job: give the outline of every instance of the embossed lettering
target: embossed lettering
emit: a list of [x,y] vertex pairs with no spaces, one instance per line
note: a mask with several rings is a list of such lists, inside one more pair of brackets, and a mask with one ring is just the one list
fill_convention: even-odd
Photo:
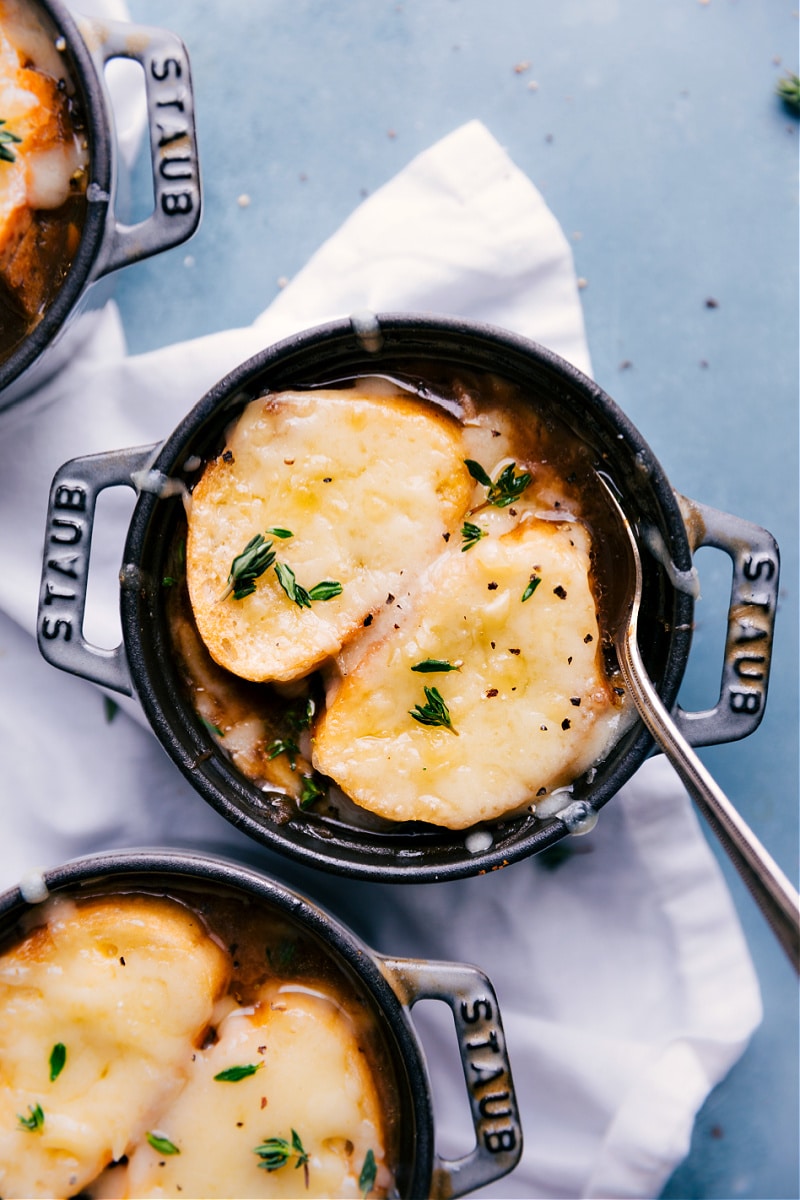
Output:
[[[172,181],[192,178],[191,159],[189,155],[183,155],[163,158],[159,166],[159,174],[165,179]],[[189,168],[184,167],[182,164],[189,164]]]
[[[53,522],[53,526],[58,528],[51,532],[50,540],[57,544],[73,545],[79,543],[82,537],[82,529],[81,525],[74,521],[66,519],[55,518]],[[60,529],[63,533],[59,533]]]
[[482,1019],[491,1020],[493,1015],[492,1004],[488,999],[483,998],[474,1001],[471,1006],[468,1006],[466,1001],[462,1001],[460,1008],[461,1017],[464,1022],[468,1024],[472,1024],[477,1022]]
[[186,92],[182,89],[181,89],[170,99],[158,100],[156,104],[158,108],[174,108],[183,113],[185,109],[185,104]]
[[749,680],[760,681],[764,679],[765,675],[763,668],[766,660],[764,656],[754,655],[746,655],[738,658],[733,662],[734,670],[740,678],[744,678]]
[[179,60],[172,57],[169,57],[163,60],[154,58],[151,62],[150,69],[152,77],[157,81],[162,82],[169,78],[172,73],[176,79],[182,78],[182,64]]
[[84,512],[86,508],[86,494],[83,488],[79,487],[72,488],[65,485],[62,485],[56,488],[54,496],[54,508],[63,509],[67,509]]
[[[507,1091],[497,1093],[492,1093],[479,1101],[479,1110],[482,1117],[489,1119],[510,1116],[512,1112],[509,1102],[511,1094]],[[499,1105],[505,1105],[500,1109]]]
[[482,1084],[491,1082],[503,1075],[504,1071],[503,1066],[486,1066],[476,1063],[470,1063],[471,1068],[479,1078],[479,1082]]
[[514,1129],[505,1129],[497,1131],[484,1131],[484,1144],[487,1150],[493,1154],[497,1154],[513,1150],[516,1146],[516,1134]]
[[731,691],[729,695],[729,701],[731,710],[736,713],[756,714],[760,711],[761,705],[761,694],[753,692]]
[[738,624],[739,628],[739,635],[736,639],[737,644],[756,641],[765,639],[768,635],[766,630],[748,621],[739,620]]
[[79,560],[77,555],[71,555],[58,558],[48,559],[47,567],[69,578],[74,579],[78,579],[78,573],[74,568],[74,564],[78,562]]
[[159,132],[159,137],[158,144],[160,148],[187,137],[188,130],[185,123],[165,121],[156,122],[156,127]]
[[45,585],[45,593],[43,601],[44,605],[49,605],[55,600],[75,600],[75,595],[74,591],[60,590],[48,582]]
[[185,215],[192,212],[194,206],[191,194],[187,192],[181,192],[179,193],[166,193],[162,195],[161,200],[162,209],[166,215],[170,216],[179,215]]
[[763,556],[755,560],[752,557],[748,556],[743,565],[743,571],[744,577],[750,581],[757,580],[763,576],[768,581],[774,577],[776,569],[776,563],[769,557]]
[[66,618],[59,618],[51,623],[50,619],[45,617],[42,622],[41,632],[43,637],[48,640],[53,640],[62,637],[65,642],[69,642],[72,637],[72,624],[70,620]]
[[489,1048],[496,1053],[501,1052],[498,1042],[496,1030],[492,1030],[486,1040],[480,1041],[474,1041],[466,1043],[468,1049],[475,1050]]
[[772,599],[768,594],[764,599],[759,599],[754,596],[742,598],[742,603],[752,607],[762,609],[765,613],[769,613],[771,611]]

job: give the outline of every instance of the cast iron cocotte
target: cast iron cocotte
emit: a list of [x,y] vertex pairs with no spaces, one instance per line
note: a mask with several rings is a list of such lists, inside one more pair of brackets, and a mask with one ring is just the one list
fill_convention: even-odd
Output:
[[[35,924],[36,904],[52,896],[110,895],[138,890],[167,895],[211,890],[238,897],[294,924],[350,979],[381,1032],[397,1084],[399,1108],[398,1195],[406,1199],[424,1196],[448,1200],[483,1187],[514,1169],[522,1153],[522,1133],[497,999],[491,982],[478,968],[465,964],[389,957],[372,950],[336,919],[302,895],[246,867],[215,857],[175,850],[137,850],[88,856],[30,878],[0,896],[0,944]],[[445,1159],[436,1154],[433,1104],[425,1058],[411,1020],[411,1007],[423,998],[444,1001],[452,1011],[476,1142],[474,1149],[456,1160]]]
[[[223,430],[250,400],[266,392],[368,374],[412,376],[422,362],[461,372],[488,371],[518,384],[543,401],[582,438],[594,465],[613,481],[633,522],[663,549],[656,558],[642,545],[645,579],[639,638],[647,667],[665,705],[673,709],[690,648],[694,600],[682,582],[692,566],[692,552],[704,544],[719,547],[733,559],[733,581],[719,701],[707,712],[674,712],[679,726],[692,745],[718,744],[746,736],[759,725],[765,700],[778,576],[778,550],[770,534],[752,524],[676,495],[649,447],[609,396],[574,367],[542,347],[502,330],[452,319],[393,314],[343,320],[307,331],[269,348],[236,369],[209,392],[162,445],[109,453],[71,461],[57,473],[51,493],[38,624],[41,651],[51,663],[121,692],[136,693],[157,736],[200,795],[238,827],[269,847],[323,869],[374,880],[437,881],[484,873],[549,847],[567,834],[584,832],[593,825],[599,811],[639,766],[652,748],[652,739],[639,721],[623,735],[605,761],[577,781],[560,815],[541,820],[528,813],[477,830],[456,832],[424,826],[375,833],[308,811],[282,825],[271,819],[269,798],[234,768],[185,698],[173,661],[162,585],[170,542],[183,510],[180,498],[140,494],[131,520],[120,573],[123,643],[111,652],[86,642],[82,626],[95,498],[104,487],[133,484],[132,475],[146,466],[192,485],[198,462],[220,447]],[[599,550],[614,568],[614,546],[601,545]],[[68,555],[71,567],[66,575],[58,556]]]
[[[89,146],[89,176],[86,213],[79,246],[65,279],[39,322],[0,366],[0,410],[17,402],[45,383],[66,360],[89,330],[88,309],[106,302],[107,288],[92,286],[118,269],[182,243],[195,232],[201,215],[200,181],[196,147],[190,67],[186,49],[178,37],[164,30],[114,21],[74,17],[59,0],[30,0],[31,7],[41,13],[45,27],[52,27],[56,39],[63,39],[63,56],[75,88]],[[115,134],[113,107],[104,78],[106,63],[119,58],[135,60],[143,68],[155,207],[147,218],[130,227],[122,222],[116,206],[124,203],[125,171]]]

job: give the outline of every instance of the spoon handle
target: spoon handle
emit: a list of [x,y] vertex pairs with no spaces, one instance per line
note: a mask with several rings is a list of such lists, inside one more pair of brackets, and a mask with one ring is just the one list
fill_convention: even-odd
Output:
[[734,864],[796,970],[800,973],[800,897],[784,873],[767,851],[718,785],[675,725],[645,670],[635,638],[628,636],[623,640],[620,666],[644,724],[665,753]]

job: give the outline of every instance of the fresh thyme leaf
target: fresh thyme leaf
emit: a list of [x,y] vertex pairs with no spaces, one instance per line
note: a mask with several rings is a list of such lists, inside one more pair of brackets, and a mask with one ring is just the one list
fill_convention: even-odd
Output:
[[103,702],[104,714],[106,723],[111,724],[119,712],[119,705],[111,697],[103,696]]
[[299,800],[300,808],[304,810],[310,807],[320,798],[325,794],[323,790],[311,775],[303,776],[300,799]]
[[529,472],[516,473],[516,463],[510,463],[501,472],[497,479],[493,482],[483,467],[473,460],[467,459],[465,463],[471,475],[480,483],[487,488],[486,503],[491,506],[502,508],[508,506],[519,498],[531,482],[532,476]]
[[491,478],[483,467],[476,460],[466,459],[465,464],[471,476],[479,483],[488,488],[492,488],[492,482]]
[[466,551],[476,544],[482,538],[488,536],[487,532],[477,525],[473,523],[465,521],[462,526],[461,533],[463,541],[461,548],[462,552]]
[[180,1154],[180,1149],[168,1138],[162,1132],[152,1131],[146,1132],[146,1139],[150,1146],[159,1153],[168,1156]]
[[273,527],[266,530],[266,533],[270,534],[282,540],[288,539],[294,536],[292,531],[290,531],[284,528],[277,527]]
[[377,1176],[377,1165],[373,1151],[370,1147],[366,1153],[364,1163],[359,1178],[358,1184],[362,1196],[362,1200],[365,1200],[374,1187]]
[[221,738],[225,736],[224,732],[221,728],[205,717],[201,716],[200,719],[203,725],[212,733]]
[[264,1066],[263,1062],[255,1064],[245,1064],[230,1067],[220,1072],[213,1077],[215,1081],[226,1082],[236,1082],[254,1075],[258,1070]]
[[422,673],[434,673],[455,671],[460,669],[459,664],[453,664],[446,660],[442,660],[430,658],[418,663],[411,667],[411,671]]
[[305,588],[298,584],[292,568],[285,564],[278,562],[275,566],[275,571],[281,586],[289,599],[300,607],[311,608],[311,598]]
[[296,757],[299,752],[299,748],[295,742],[290,738],[284,739],[277,739],[272,742],[269,748],[268,758],[271,760],[283,753],[287,754],[291,770],[296,770]]
[[436,688],[426,686],[424,690],[427,703],[423,705],[416,705],[413,710],[409,710],[409,714],[420,723],[427,726],[439,726],[447,728],[454,733],[458,732],[453,728],[449,711],[443,698]]
[[50,1081],[54,1081],[59,1076],[65,1065],[67,1055],[66,1046],[59,1042],[53,1046],[49,1059]]
[[266,541],[264,535],[259,533],[250,539],[242,552],[233,558],[226,587],[219,600],[225,600],[232,593],[235,600],[242,599],[256,591],[255,580],[263,574],[275,560],[275,554],[272,548],[272,542]]
[[275,570],[279,583],[290,600],[302,608],[310,608],[313,601],[327,601],[342,593],[342,585],[337,581],[325,580],[318,583],[308,590],[298,583],[292,568],[285,564],[278,562],[275,566]]
[[[0,160],[11,163],[15,161],[16,156],[10,148],[10,144],[21,144],[22,139],[7,129],[0,129]],[[0,119],[0,126],[6,126],[6,120]]]
[[324,580],[315,585],[309,591],[309,596],[312,601],[327,601],[341,594],[343,590],[341,582],[329,580]]
[[529,582],[524,591],[521,598],[521,602],[527,601],[533,594],[541,582],[541,579],[535,575],[531,575]]
[[258,1146],[254,1148],[254,1153],[262,1160],[258,1163],[259,1167],[271,1172],[281,1169],[295,1157],[295,1169],[304,1167],[307,1175],[309,1156],[303,1146],[299,1136],[293,1128],[291,1134],[291,1144],[287,1139],[278,1137],[267,1138]]
[[796,115],[800,114],[800,76],[791,72],[787,72],[785,76],[779,80],[776,86],[776,92],[785,105]]
[[45,1119],[44,1113],[39,1103],[28,1107],[30,1115],[26,1117],[18,1113],[17,1116],[20,1126],[31,1132],[38,1131],[43,1127]]
[[287,711],[285,718],[287,726],[293,731],[297,732],[310,727],[315,713],[316,706],[314,700],[309,697],[305,702]]
[[177,583],[177,579],[173,576],[165,575],[162,579],[162,587],[167,588],[173,587]]

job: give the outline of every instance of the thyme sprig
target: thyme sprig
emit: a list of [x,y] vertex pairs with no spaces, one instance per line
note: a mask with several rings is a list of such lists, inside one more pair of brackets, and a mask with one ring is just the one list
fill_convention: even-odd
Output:
[[365,1200],[374,1187],[377,1176],[377,1166],[373,1150],[369,1148],[366,1153],[364,1163],[359,1178],[358,1185],[361,1192],[362,1200]]
[[533,594],[541,582],[541,578],[534,574],[532,574],[526,587],[521,597],[521,602],[527,601]]
[[292,771],[296,770],[296,766],[297,756],[300,752],[298,746],[294,740],[290,738],[276,739],[269,745],[268,758],[270,761],[281,754],[285,753],[289,760],[289,764]]
[[213,1077],[215,1081],[224,1082],[238,1082],[253,1075],[264,1066],[263,1061],[255,1064],[245,1064],[232,1066],[221,1071]]
[[426,699],[426,705],[417,704],[413,710],[409,710],[409,715],[421,724],[426,726],[447,728],[451,732],[457,735],[457,731],[453,727],[451,717],[444,699],[436,688],[426,686],[424,690]]
[[66,1062],[67,1053],[65,1044],[58,1042],[53,1047],[49,1059],[49,1076],[51,1082],[55,1081],[62,1071]]
[[28,1105],[29,1116],[17,1115],[18,1120],[21,1127],[31,1132],[37,1131],[43,1128],[45,1119],[44,1113],[40,1104],[36,1103],[34,1106]]
[[299,805],[302,810],[308,809],[319,799],[324,796],[325,791],[310,774],[302,776],[301,792],[299,800]]
[[257,533],[247,544],[242,552],[233,558],[227,582],[227,586],[220,597],[221,602],[233,594],[234,600],[241,600],[255,591],[255,581],[274,563],[276,555],[272,548],[272,542],[266,540],[265,535]]
[[[13,144],[21,144],[22,138],[16,135],[7,129],[0,128],[0,161],[12,163],[16,160],[16,155],[10,147]],[[3,119],[0,119],[0,126],[5,126],[7,122]]]
[[327,601],[341,594],[343,586],[338,581],[324,580],[315,585],[311,589],[306,589],[297,582],[294,572],[287,564],[277,562],[274,567],[279,583],[290,600],[302,608],[311,608],[312,601]]
[[158,1153],[167,1156],[180,1155],[180,1149],[165,1135],[159,1131],[150,1131],[146,1133],[146,1139],[150,1146]]
[[291,1133],[291,1144],[287,1139],[278,1137],[267,1138],[258,1146],[254,1148],[254,1153],[261,1159],[257,1166],[269,1172],[277,1171],[289,1164],[294,1157],[294,1169],[304,1168],[306,1188],[308,1187],[309,1173],[308,1169],[309,1157],[297,1132],[292,1128]]
[[452,663],[447,660],[428,658],[412,666],[410,669],[415,672],[422,673],[433,673],[448,672],[460,670],[461,663]]
[[461,551],[465,552],[475,545],[482,538],[488,536],[487,532],[477,525],[471,522],[465,521],[461,530],[462,542]]
[[476,460],[466,459],[465,464],[471,476],[479,483],[487,489],[487,494],[485,504],[500,508],[507,507],[521,496],[532,480],[531,472],[516,473],[516,463],[510,463],[502,470],[497,479],[493,481],[485,469]]

